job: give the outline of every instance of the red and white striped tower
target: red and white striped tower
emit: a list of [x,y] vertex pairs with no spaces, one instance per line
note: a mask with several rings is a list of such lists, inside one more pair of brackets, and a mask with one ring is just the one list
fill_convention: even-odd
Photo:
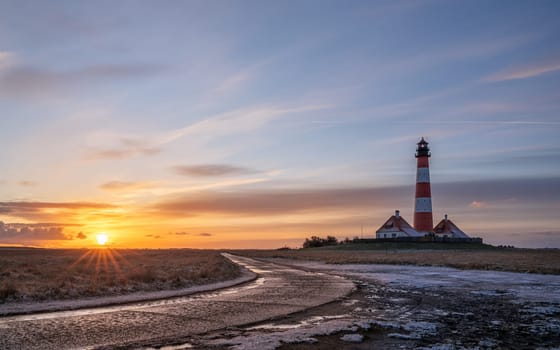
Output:
[[433,220],[432,211],[431,192],[429,172],[429,157],[431,156],[428,144],[423,137],[417,145],[416,155],[417,161],[417,175],[415,201],[414,224],[415,230],[419,232],[433,232]]

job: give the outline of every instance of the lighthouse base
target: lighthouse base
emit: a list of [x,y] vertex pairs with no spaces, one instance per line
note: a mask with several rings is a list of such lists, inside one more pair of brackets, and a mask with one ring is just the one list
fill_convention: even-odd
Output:
[[414,229],[419,232],[428,233],[433,232],[433,217],[431,212],[416,212],[414,215]]

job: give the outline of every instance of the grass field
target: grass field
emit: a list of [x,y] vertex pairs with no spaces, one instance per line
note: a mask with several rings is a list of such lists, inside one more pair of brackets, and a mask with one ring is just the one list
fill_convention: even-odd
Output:
[[550,274],[560,274],[560,250],[496,248],[491,246],[458,245],[458,246],[435,244],[411,245],[405,245],[403,249],[398,249],[398,244],[388,244],[383,250],[380,245],[358,244],[343,245],[328,247],[293,250],[252,250],[236,251],[237,254],[258,258],[282,258],[312,260],[335,264],[400,264],[432,266],[445,266],[466,269],[493,270]]
[[107,249],[83,250],[0,248],[0,302],[72,299],[82,297],[116,295],[142,291],[168,290],[215,282],[234,278],[240,275],[239,267],[221,256],[219,251],[178,249],[172,250],[117,250]]

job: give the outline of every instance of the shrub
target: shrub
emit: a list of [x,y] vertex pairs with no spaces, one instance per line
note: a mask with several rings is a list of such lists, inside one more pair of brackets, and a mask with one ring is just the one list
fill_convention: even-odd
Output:
[[338,241],[336,237],[332,236],[327,236],[326,238],[322,238],[317,236],[313,236],[309,239],[307,237],[303,244],[303,248],[309,248],[327,246],[333,245],[337,245]]

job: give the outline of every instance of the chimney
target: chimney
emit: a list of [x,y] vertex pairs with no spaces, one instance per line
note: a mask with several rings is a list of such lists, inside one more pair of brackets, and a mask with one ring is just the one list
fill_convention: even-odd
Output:
[[448,216],[446,213],[444,216],[445,221],[447,222],[448,218]]
[[400,218],[400,211],[399,210],[395,210],[395,216],[397,219]]

